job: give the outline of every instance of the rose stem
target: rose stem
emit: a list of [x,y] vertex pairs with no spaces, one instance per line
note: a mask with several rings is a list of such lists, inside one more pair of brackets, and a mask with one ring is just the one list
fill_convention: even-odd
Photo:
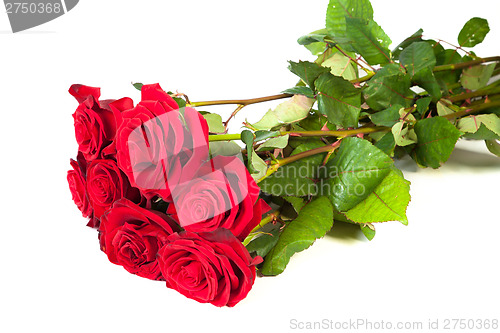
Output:
[[256,181],[257,184],[278,170],[280,167],[296,161],[300,159],[322,153],[328,153],[336,149],[340,144],[341,140],[339,140],[334,143],[330,145],[325,146],[302,152],[292,156],[287,157],[283,159],[280,159],[274,162],[267,170],[266,174],[261,178]]
[[465,68],[476,65],[488,62],[500,61],[500,56],[496,56],[492,57],[480,58],[478,59],[461,63],[443,65],[434,67],[433,72],[438,72],[443,71],[460,69]]
[[[344,137],[359,134],[367,134],[375,132],[384,131],[389,129],[386,127],[376,126],[374,127],[362,127],[355,129],[346,130],[322,131],[283,131],[278,133],[270,137],[276,137],[288,135],[298,137],[325,137],[329,136],[334,137]],[[237,140],[241,139],[241,134],[222,134],[220,135],[209,135],[209,141],[224,141]]]
[[494,107],[500,106],[500,101],[495,101],[493,102],[487,102],[480,104],[472,106],[464,110],[449,114],[442,116],[445,118],[449,120],[450,120],[467,116],[471,114],[474,114],[489,108]]
[[278,210],[275,211],[269,214],[261,220],[261,222],[249,233],[251,234],[255,232],[261,228],[265,225],[274,220],[279,216],[280,212],[279,208]]
[[275,100],[292,97],[292,94],[279,94],[275,95],[257,98],[237,100],[222,100],[208,101],[192,102],[189,106],[195,107],[202,106],[221,105],[230,104],[234,104],[246,106],[248,105]]

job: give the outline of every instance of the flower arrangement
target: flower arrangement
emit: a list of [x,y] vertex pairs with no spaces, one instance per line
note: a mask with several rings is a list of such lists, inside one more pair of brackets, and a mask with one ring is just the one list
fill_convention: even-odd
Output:
[[[101,101],[99,88],[76,84],[68,90],[79,104],[73,115],[78,152],[67,177],[73,199],[89,226],[98,230],[100,247],[111,262],[136,275],[156,281],[165,281],[167,287],[199,302],[232,307],[246,297],[258,274],[270,276],[283,273],[292,255],[307,248],[329,231],[335,222],[356,224],[370,241],[375,235],[375,224],[392,220],[407,224],[406,209],[410,201],[409,183],[393,163],[395,159],[408,155],[421,167],[437,168],[447,161],[459,138],[482,140],[493,154],[500,156],[500,87],[495,77],[500,74],[499,57],[480,58],[468,49],[483,41],[489,30],[487,21],[478,17],[469,20],[458,35],[458,46],[424,38],[421,29],[390,51],[391,40],[373,19],[373,10],[368,0],[331,0],[328,7],[325,28],[299,38],[298,43],[308,48],[317,59],[290,63],[289,69],[300,78],[296,85],[276,95],[252,99],[191,102],[187,95],[163,91],[159,84],[133,84],[141,93],[141,99],[136,105],[129,97]],[[287,98],[255,123],[245,122],[242,133],[228,134],[228,122],[246,105]],[[194,108],[232,103],[237,106],[230,118],[223,122],[219,114],[198,111]]]

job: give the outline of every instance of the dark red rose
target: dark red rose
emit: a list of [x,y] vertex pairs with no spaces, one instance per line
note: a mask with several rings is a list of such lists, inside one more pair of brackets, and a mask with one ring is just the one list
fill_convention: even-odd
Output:
[[122,199],[115,202],[111,209],[106,212],[102,217],[99,229],[101,248],[107,255],[109,260],[113,263],[122,266],[130,273],[153,280],[162,280],[161,272],[159,268],[156,256],[158,251],[166,242],[169,235],[178,230],[177,226],[173,220],[163,213],[143,208],[126,199]]
[[131,186],[125,174],[119,169],[117,164],[114,160],[104,159],[99,159],[94,161],[88,166],[87,177],[87,183],[86,187],[88,196],[93,208],[95,217],[99,218],[112,206],[114,202],[122,198],[126,198],[135,202],[140,202],[140,195],[139,191]]
[[208,126],[206,120],[198,112],[191,108],[185,108],[178,111],[178,106],[171,96],[164,92],[158,84],[142,86],[142,100],[136,107],[121,114],[123,119],[117,133],[116,142],[118,165],[127,175],[132,185],[140,189],[141,193],[149,200],[159,194],[165,201],[170,201],[170,188],[190,178],[201,163],[207,159],[208,153]]
[[91,96],[95,98],[95,99],[99,99],[100,95],[100,88],[96,87],[92,87],[79,84],[74,84],[69,88],[69,93],[80,103],[84,102],[85,100]]
[[67,175],[67,179],[72,196],[72,198],[78,208],[82,213],[83,217],[91,217],[92,213],[92,207],[88,198],[86,190],[86,179],[85,175],[86,167],[86,163],[81,155],[77,158],[78,162],[71,159],[70,163],[73,169],[68,171]]
[[[117,101],[109,100],[99,101],[100,93],[100,89],[81,85],[72,85],[69,90],[70,94],[74,96],[80,104],[73,115],[74,121],[76,139],[79,146],[79,150],[89,162],[95,159],[115,153],[114,145],[112,145],[116,132],[117,127],[121,121],[120,116],[121,111],[134,107],[131,99],[127,98],[121,99]],[[110,147],[107,151],[105,147]]]
[[199,234],[187,231],[173,234],[168,237],[167,242],[158,253],[158,258],[160,269],[168,287],[176,290],[187,297],[202,303],[210,303],[216,306],[234,306],[246,296],[252,287],[256,276],[255,264],[261,263],[262,257],[252,258],[241,242],[227,229],[218,229],[213,232]]
[[259,224],[263,214],[271,209],[259,196],[259,188],[241,160],[236,157],[217,156],[202,165],[194,177],[190,181],[176,187],[172,193],[173,203],[169,206],[167,213],[172,215],[184,229],[194,232],[207,232],[222,228],[230,230],[241,242],[247,237],[251,230]]

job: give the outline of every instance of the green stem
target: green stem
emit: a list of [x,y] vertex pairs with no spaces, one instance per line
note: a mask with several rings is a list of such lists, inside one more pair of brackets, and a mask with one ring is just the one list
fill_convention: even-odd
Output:
[[[491,102],[496,101],[500,99],[500,93],[498,94],[489,94],[487,98],[489,102]],[[478,99],[480,100],[476,100],[470,103],[469,107],[485,103],[486,99]]]
[[[338,137],[340,138],[360,134],[367,134],[382,131],[387,129],[386,127],[376,126],[374,127],[361,127],[356,129],[342,130],[323,131],[319,130],[315,131],[281,131],[274,135],[269,137],[270,138],[283,136],[288,135],[298,137]],[[237,140],[241,139],[241,134],[223,134],[221,135],[209,135],[209,141],[222,141]]]
[[277,210],[272,213],[269,214],[261,220],[261,222],[249,233],[251,234],[255,232],[270,222],[274,221],[279,215],[280,214],[280,210]]
[[377,126],[373,127],[361,127],[356,129],[344,130],[320,131],[322,130],[314,131],[289,131],[280,133],[281,136],[288,134],[291,136],[308,137],[323,137],[327,136],[338,137],[345,137],[360,134],[367,134],[380,131],[386,128],[384,127]]
[[227,133],[227,128],[230,120],[234,117],[235,117],[238,112],[243,108],[245,107],[245,105],[239,104],[236,109],[235,109],[227,120],[223,123],[226,131]]
[[222,134],[218,135],[209,135],[209,142],[218,141],[223,141],[240,140],[241,138],[241,134]]
[[447,99],[453,103],[466,100],[471,98],[483,96],[492,94],[491,95],[500,93],[500,87],[496,87],[496,82],[489,87],[486,87],[472,92],[460,94],[458,95],[452,96],[448,98]]
[[434,67],[433,71],[436,72],[466,68],[472,66],[488,62],[500,61],[500,56],[496,56],[492,57],[482,58],[474,60],[461,63],[453,64],[448,64]]
[[234,100],[223,100],[207,101],[193,102],[188,105],[194,107],[205,106],[219,105],[232,104],[236,104],[245,106],[248,105],[275,100],[292,97],[294,95],[288,94],[280,94],[276,95],[250,99]]
[[494,107],[500,107],[500,99],[499,101],[487,102],[467,108],[467,109],[443,116],[443,117],[448,119],[450,120],[459,118],[478,113],[484,110]]
[[317,148],[306,151],[278,160],[273,164],[269,167],[265,175],[261,178],[256,181],[258,183],[262,181],[269,176],[277,171],[280,167],[291,163],[301,159],[307,157],[322,153],[328,153],[336,149],[340,145],[341,139],[332,144]]
[[373,77],[376,73],[377,72],[369,72],[368,74],[360,78],[351,80],[349,81],[354,84],[357,83],[361,83],[367,81]]
[[333,42],[334,47],[342,54],[346,57],[350,59],[352,61],[362,69],[369,75],[375,72],[374,68],[372,67],[368,64],[366,65],[370,66],[370,69],[368,69],[363,66],[355,59],[354,59],[351,57],[339,47],[337,43]]

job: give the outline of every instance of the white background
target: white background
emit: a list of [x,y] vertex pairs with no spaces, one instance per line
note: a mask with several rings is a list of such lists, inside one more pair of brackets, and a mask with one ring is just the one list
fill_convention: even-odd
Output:
[[[298,79],[287,70],[287,60],[314,59],[296,40],[301,35],[323,27],[327,1],[256,0],[252,1],[150,1],[114,1],[82,0],[72,11],[56,20],[22,33],[11,34],[6,14],[0,13],[1,72],[0,81],[1,128],[0,201],[1,216],[0,245],[0,332],[211,332],[291,332],[290,321],[319,321],[325,319],[342,322],[360,318],[374,321],[423,321],[425,328],[429,319],[444,321],[449,318],[500,319],[500,300],[498,191],[500,183],[500,160],[485,154],[483,144],[463,146],[476,152],[457,151],[446,166],[438,170],[418,170],[408,162],[401,163],[407,178],[412,181],[412,200],[408,210],[409,226],[393,223],[378,225],[375,239],[369,242],[353,229],[334,227],[332,233],[292,259],[286,271],[276,278],[258,278],[248,297],[234,308],[218,308],[190,300],[163,285],[134,276],[109,262],[99,249],[96,232],[85,226],[86,222],[72,202],[66,179],[70,159],[76,156],[72,114],[78,103],[66,92],[71,84],[78,83],[102,87],[102,98],[141,97],[129,82],[160,83],[165,89],[183,91],[194,101],[211,99],[248,98],[275,94],[294,85]],[[487,17],[492,31],[476,51],[480,56],[500,55],[500,3],[496,1],[392,1],[372,0],[376,20],[396,44],[422,26],[427,37],[438,37],[454,43],[463,24],[473,16]],[[234,133],[245,118],[256,120],[274,103],[245,108],[235,120]],[[213,109],[209,111],[229,113],[230,109]]]

